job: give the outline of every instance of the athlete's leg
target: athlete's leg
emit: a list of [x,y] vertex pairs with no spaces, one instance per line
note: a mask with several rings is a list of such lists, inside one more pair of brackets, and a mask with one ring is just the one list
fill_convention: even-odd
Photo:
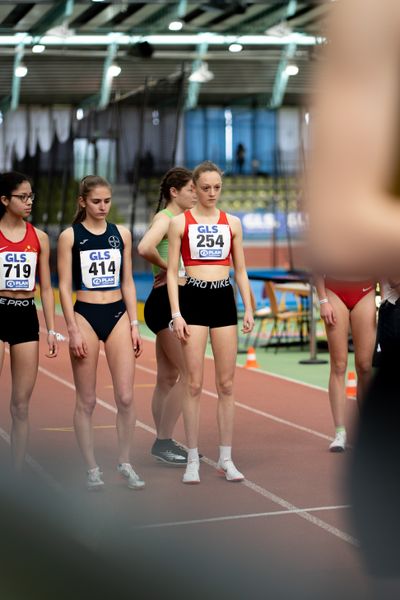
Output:
[[181,343],[170,331],[165,329],[159,333],[159,340],[163,355],[164,360],[158,364],[158,376],[162,377],[168,381],[175,377],[175,382],[170,388],[169,392],[164,399],[158,433],[158,438],[163,439],[172,438],[174,428],[179,417],[182,412],[182,404],[186,389],[186,372]]
[[130,327],[128,314],[126,312],[120,319],[108,337],[105,343],[105,351],[113,382],[115,400],[117,409],[117,414],[116,423],[118,438],[119,463],[130,463],[130,454],[133,434],[136,418],[136,414],[133,396],[133,392],[135,361]]
[[76,390],[76,403],[73,420],[75,433],[79,446],[88,469],[93,469],[97,466],[94,451],[92,416],[96,403],[96,375],[99,352],[99,340],[93,329],[83,316],[75,312],[75,318],[80,330],[86,341],[88,349],[87,357],[83,358],[76,358],[70,353],[71,362]]
[[350,313],[350,319],[355,355],[355,364],[357,375],[357,398],[359,404],[365,394],[370,381],[372,370],[372,359],[374,348],[376,333],[376,315],[375,292],[373,291],[363,297],[356,305]]
[[29,403],[36,379],[38,368],[38,347],[39,345],[37,341],[28,342],[12,345],[10,348],[10,353],[12,380],[12,388],[10,408],[12,420],[11,433],[11,446],[13,465],[17,470],[21,470],[24,462],[27,447],[29,432],[29,423],[28,419]]
[[170,337],[178,345],[180,353],[182,353],[179,342],[170,331],[165,329],[159,332],[156,337],[156,350],[157,372],[157,377],[152,399],[152,413],[157,432],[157,437],[161,438],[165,436],[160,430],[163,414],[166,410],[166,400],[171,390],[177,381],[179,372],[175,365],[170,359],[170,354],[167,350],[169,341],[164,338]]
[[5,342],[0,340],[0,374],[1,374],[4,362],[5,350]]
[[237,328],[235,324],[230,326],[211,328],[210,333],[211,341],[214,358],[216,381],[216,385],[218,396],[218,409],[217,413],[220,443],[221,446],[232,446],[234,415],[234,408],[233,385],[236,364],[237,346]]
[[202,389],[204,365],[204,357],[208,334],[208,328],[203,326],[193,325],[189,325],[190,335],[187,341],[182,344],[187,374],[186,392],[183,403],[183,416],[188,448],[193,449],[198,447],[199,418],[200,410],[200,397]]
[[345,376],[347,367],[348,353],[348,339],[350,318],[348,309],[342,301],[332,291],[328,289],[327,296],[333,308],[336,317],[336,321],[335,325],[327,325],[326,330],[328,342],[330,358],[329,397],[333,419],[336,428],[345,427]]

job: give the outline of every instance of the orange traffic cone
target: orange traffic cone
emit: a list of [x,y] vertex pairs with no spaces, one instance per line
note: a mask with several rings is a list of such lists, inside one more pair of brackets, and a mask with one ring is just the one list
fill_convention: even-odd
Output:
[[248,347],[247,354],[246,362],[244,366],[246,367],[244,368],[260,368],[259,364],[257,363],[255,350],[254,347]]
[[348,373],[346,389],[346,394],[347,398],[356,398],[357,394],[357,387],[356,376],[355,372],[349,371]]

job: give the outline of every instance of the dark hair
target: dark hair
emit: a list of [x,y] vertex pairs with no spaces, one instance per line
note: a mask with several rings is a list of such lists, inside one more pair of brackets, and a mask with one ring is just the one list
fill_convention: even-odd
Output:
[[[0,197],[4,195],[7,199],[11,199],[12,192],[16,190],[23,182],[29,182],[32,186],[32,182],[30,178],[24,174],[15,171],[11,171],[0,174]],[[6,212],[6,206],[0,201],[0,220]]]
[[160,186],[160,193],[158,202],[156,210],[156,213],[160,211],[163,200],[165,201],[164,208],[166,207],[171,200],[170,188],[174,187],[179,191],[190,181],[192,180],[192,173],[187,169],[183,167],[174,167],[168,170],[161,181]]
[[198,165],[197,165],[193,171],[193,182],[196,183],[201,175],[206,172],[217,172],[221,177],[222,179],[223,175],[223,172],[216,164],[211,161],[206,160]]
[[107,187],[111,191],[112,189],[110,183],[105,179],[99,176],[93,175],[89,175],[84,177],[81,181],[79,185],[79,190],[78,207],[72,222],[73,224],[80,223],[86,218],[86,207],[84,207],[79,204],[79,197],[86,199],[88,195],[94,188],[99,187]]

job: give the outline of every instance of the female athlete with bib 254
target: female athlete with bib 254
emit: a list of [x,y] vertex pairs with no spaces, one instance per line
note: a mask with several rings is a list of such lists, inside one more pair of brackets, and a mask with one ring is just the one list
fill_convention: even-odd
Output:
[[[241,481],[245,478],[234,465],[231,454],[234,418],[233,380],[235,371],[237,350],[237,313],[233,290],[229,280],[230,262],[231,256],[235,272],[235,278],[244,303],[243,333],[250,333],[254,325],[250,288],[247,275],[242,244],[241,220],[218,209],[217,204],[222,188],[222,173],[216,165],[209,161],[205,161],[193,170],[193,180],[198,201],[194,208],[174,218],[169,228],[168,287],[174,334],[181,340],[188,376],[187,393],[183,403],[183,413],[188,449],[188,462],[183,479],[184,484],[200,483],[199,470],[198,437],[200,402],[203,378],[205,350],[209,331],[214,359],[218,400],[217,414],[220,440],[218,468],[228,481]],[[187,273],[187,280],[179,299],[178,290],[178,276],[180,253]]]
[[[90,490],[100,489],[104,484],[94,453],[92,416],[96,403],[96,375],[101,339],[104,343],[106,356],[112,378],[117,411],[117,428],[119,451],[117,470],[128,482],[128,488],[141,489],[145,484],[133,469],[130,461],[131,441],[136,418],[133,397],[134,361],[142,352],[142,343],[138,328],[135,284],[132,277],[131,234],[126,228],[106,221],[111,205],[111,187],[105,179],[97,176],[87,176],[81,181],[78,204],[78,210],[71,227],[62,232],[59,239],[58,262],[60,297],[69,335],[70,355],[76,389],[76,406],[74,416],[74,425],[76,437],[88,469],[87,486]],[[72,284],[76,290],[76,304],[72,303]]]
[[12,424],[11,429],[11,447],[13,464],[16,470],[21,470],[25,459],[29,430],[28,413],[30,400],[38,372],[39,323],[34,298],[36,275],[38,271],[40,286],[40,293],[46,325],[48,330],[47,341],[49,350],[48,357],[55,357],[57,353],[57,341],[54,329],[54,298],[51,284],[49,262],[49,242],[47,234],[37,229],[24,220],[30,215],[34,198],[29,178],[21,173],[9,172],[0,175],[0,373],[4,362],[5,343],[9,343],[12,376],[11,409]]

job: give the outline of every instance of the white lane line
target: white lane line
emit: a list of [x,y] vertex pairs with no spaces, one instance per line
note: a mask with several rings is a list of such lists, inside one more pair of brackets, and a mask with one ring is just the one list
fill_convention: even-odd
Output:
[[[25,460],[29,465],[34,472],[41,479],[51,488],[56,491],[60,493],[62,492],[62,488],[60,484],[49,474],[45,471],[43,467],[31,456],[27,453]],[[0,437],[9,445],[11,444],[10,437],[8,433],[1,428],[0,429]]]
[[[339,505],[335,506],[327,506],[315,507],[293,510],[281,510],[257,513],[252,513],[236,515],[230,515],[218,517],[180,521],[157,523],[132,527],[134,529],[151,529],[192,525],[230,521],[267,517],[294,515],[298,515],[305,512],[309,513],[314,512],[349,509],[350,505]],[[352,543],[356,545],[356,541],[354,539]]]
[[[246,480],[237,485],[243,485],[254,492],[266,498],[275,504],[277,504],[286,510],[293,511],[300,517],[338,538],[352,545],[358,544],[353,537],[337,528],[332,526],[320,519],[310,514],[282,498],[249,480]],[[75,386],[71,383],[43,368],[39,366],[39,370],[44,374],[50,377],[69,388],[74,390]],[[97,397],[96,400],[101,406],[115,414],[117,412],[116,408],[105,401]],[[154,429],[137,420],[137,425],[154,435],[156,433]],[[205,456],[200,460],[216,469],[218,464]]]
[[[285,425],[323,439],[328,441],[332,441],[333,437],[319,432],[310,428],[303,426],[260,410],[236,401],[235,405],[240,408],[257,415],[268,419],[283,425]],[[156,371],[147,367],[136,364],[136,368],[153,375],[156,375]],[[207,390],[203,388],[202,392],[207,395],[217,399],[218,395],[214,392]],[[105,352],[101,351],[101,355],[105,356]]]
[[286,376],[276,374],[256,368],[251,367],[249,368],[244,367],[244,365],[237,364],[236,366],[239,368],[244,369],[258,373],[262,375],[267,375],[271,377],[286,381],[288,382],[297,384],[328,393],[328,389],[318,385],[305,382]]

